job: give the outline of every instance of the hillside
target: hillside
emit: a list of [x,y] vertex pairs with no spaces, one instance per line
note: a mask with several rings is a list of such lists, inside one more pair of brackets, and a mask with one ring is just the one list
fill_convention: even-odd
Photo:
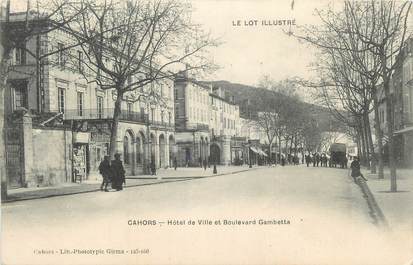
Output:
[[[229,94],[234,97],[235,103],[240,106],[240,116],[246,118],[250,116],[255,117],[257,112],[265,110],[261,103],[263,98],[273,97],[275,93],[276,97],[286,98],[287,96],[267,89],[241,84],[228,82],[230,81],[221,80],[219,81],[202,81],[201,83],[207,84],[211,84],[222,88]],[[319,122],[319,126],[326,130],[330,128],[336,128],[341,127],[338,123],[330,113],[329,110],[321,106],[316,105],[305,102],[301,102],[307,110],[308,108],[308,112],[312,114],[315,119]]]

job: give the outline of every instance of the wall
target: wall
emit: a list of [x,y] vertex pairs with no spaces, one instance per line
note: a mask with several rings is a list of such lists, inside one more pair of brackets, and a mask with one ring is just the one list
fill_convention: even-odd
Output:
[[54,185],[67,182],[71,182],[71,151],[72,135],[70,131],[66,131],[62,129],[48,129],[33,128],[32,132],[33,150],[32,180],[30,186],[36,185],[37,186],[45,186]]

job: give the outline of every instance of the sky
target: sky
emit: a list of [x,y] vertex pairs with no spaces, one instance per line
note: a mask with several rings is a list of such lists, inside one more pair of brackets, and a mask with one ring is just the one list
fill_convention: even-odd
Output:
[[[214,62],[222,68],[206,78],[216,80],[223,80],[255,86],[263,75],[268,75],[275,80],[280,80],[290,77],[309,77],[308,66],[314,58],[314,51],[306,45],[298,42],[294,37],[286,35],[285,31],[294,31],[297,26],[262,26],[262,20],[295,20],[296,25],[317,24],[318,21],[313,11],[327,5],[328,1],[321,0],[314,1],[294,0],[294,8],[292,9],[292,0],[260,0],[256,1],[242,0],[193,0],[192,3],[195,10],[193,20],[203,25],[204,29],[223,42],[220,46],[211,50]],[[258,26],[245,26],[245,20],[247,24],[251,20],[258,20]],[[240,20],[241,26],[234,26],[238,20]]]
[[[328,4],[328,0],[203,0],[189,0],[194,8],[193,18],[194,22],[201,24],[204,30],[211,33],[214,38],[219,38],[221,45],[211,49],[211,55],[214,62],[220,69],[210,75],[203,76],[199,79],[223,80],[255,86],[262,75],[268,75],[275,80],[281,80],[292,76],[307,77],[309,73],[307,67],[314,57],[311,49],[303,44],[299,44],[295,38],[287,35],[284,31],[294,30],[297,26],[262,26],[262,21],[284,20],[294,20],[297,25],[318,23],[316,17],[312,15],[315,8],[319,8]],[[25,10],[28,0],[11,0],[12,10]],[[257,20],[257,26],[244,26],[244,21],[248,21]],[[239,20],[241,26],[232,26]]]

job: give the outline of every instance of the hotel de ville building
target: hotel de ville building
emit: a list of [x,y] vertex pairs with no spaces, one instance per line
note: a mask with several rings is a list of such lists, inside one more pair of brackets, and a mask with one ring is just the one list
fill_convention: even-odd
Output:
[[[89,82],[85,79],[86,59],[81,48],[74,47],[66,49],[71,37],[62,29],[35,36],[19,46],[27,49],[16,48],[13,52],[13,57],[7,84],[5,112],[7,117],[6,138],[6,169],[8,173],[8,188],[51,186],[63,183],[100,179],[98,167],[104,156],[108,154],[112,122],[116,97],[114,90],[103,90],[94,82]],[[165,104],[161,106],[129,99],[127,95],[122,103],[116,142],[116,150],[121,154],[127,175],[139,175],[148,173],[150,164],[153,160],[157,168],[169,168],[176,161],[178,166],[199,166],[206,162],[226,165],[231,164],[235,156],[239,157],[243,155],[231,151],[231,139],[240,135],[239,106],[234,103],[234,99],[219,88],[189,78],[185,72],[171,78],[166,78],[148,85],[162,97]],[[18,23],[24,14],[15,12],[10,18]],[[47,54],[53,54],[38,60],[29,53],[35,54],[38,59]]]

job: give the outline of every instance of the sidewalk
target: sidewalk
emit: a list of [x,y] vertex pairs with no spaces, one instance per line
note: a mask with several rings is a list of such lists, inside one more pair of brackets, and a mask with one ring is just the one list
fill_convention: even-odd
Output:
[[[171,182],[182,181],[200,178],[219,176],[237,173],[260,168],[256,166],[250,169],[248,166],[217,166],[217,174],[212,173],[213,168],[207,168],[206,170],[199,168],[179,168],[175,171],[173,168],[157,170],[157,176],[148,175],[130,176],[126,176],[126,188],[140,186],[157,184]],[[101,182],[98,179],[93,181],[85,181],[81,183],[65,183],[58,186],[26,188],[13,189],[8,191],[8,198],[3,203],[18,201],[53,197],[58,196],[77,194],[83,193],[100,191]]]
[[390,181],[389,177],[390,173],[388,168],[385,168],[384,173],[384,179],[378,179],[378,174],[371,174],[368,170],[363,170],[364,176],[368,179],[367,183],[377,202],[388,222],[391,228],[408,226],[412,227],[413,223],[412,221],[413,207],[413,169],[397,169],[397,192],[390,192]]

